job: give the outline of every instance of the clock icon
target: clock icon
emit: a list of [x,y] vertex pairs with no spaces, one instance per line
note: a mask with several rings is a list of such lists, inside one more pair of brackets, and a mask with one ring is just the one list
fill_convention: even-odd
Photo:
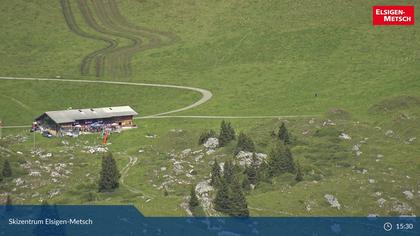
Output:
[[387,231],[391,231],[393,226],[392,225],[390,222],[386,222],[383,226],[384,230]]

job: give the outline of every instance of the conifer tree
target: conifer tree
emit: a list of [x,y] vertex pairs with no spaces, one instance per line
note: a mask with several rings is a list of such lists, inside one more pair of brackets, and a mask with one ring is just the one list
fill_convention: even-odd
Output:
[[11,177],[12,175],[12,170],[10,164],[8,160],[5,160],[4,163],[2,173],[3,177]]
[[230,197],[229,199],[230,192],[229,187],[224,178],[221,178],[220,185],[216,194],[216,196],[214,200],[214,209],[220,212],[227,213],[229,212],[230,208]]
[[296,169],[295,164],[293,158],[293,156],[289,147],[287,146],[286,145],[285,149],[283,161],[282,164],[284,172],[295,173]]
[[243,179],[242,184],[242,189],[246,192],[250,191],[251,189],[250,183],[251,184],[247,176],[246,175]]
[[282,122],[281,127],[280,125],[278,136],[281,141],[283,141],[284,144],[290,144],[291,142],[290,143],[290,138],[289,133],[286,127],[284,122]]
[[296,174],[295,179],[298,183],[299,182],[303,180],[303,174],[301,170],[300,164],[298,163],[296,163]]
[[295,172],[295,168],[292,154],[289,148],[289,147],[282,145],[278,145],[271,151],[269,161],[270,174],[271,176],[275,176],[288,172],[293,173]]
[[8,194],[6,198],[5,206],[6,204],[5,210],[7,211],[11,211],[12,209],[12,200],[9,194]]
[[234,129],[232,127],[230,123],[223,120],[221,124],[219,136],[219,146],[222,147],[227,145],[228,143],[236,138]]
[[258,168],[257,175],[257,182],[255,183],[262,182],[270,182],[271,180],[271,176],[270,169],[269,165],[265,162],[262,162]]
[[199,142],[198,140],[199,145],[204,144],[208,139],[213,137],[217,137],[217,136],[214,130],[213,131],[212,129],[207,131],[202,132],[199,138]]
[[236,216],[241,217],[249,216],[249,212],[246,199],[244,195],[241,187],[238,181],[235,180],[232,184],[231,189],[230,201],[230,208],[228,214],[232,216]]
[[198,199],[196,195],[195,189],[195,185],[191,185],[190,195],[189,206],[190,211],[195,212],[196,208],[199,207],[200,204]]
[[102,169],[100,173],[99,188],[99,192],[105,192],[112,191],[117,188],[119,187],[119,182],[120,174],[117,168],[116,162],[111,153],[107,153],[103,156],[102,161]]
[[250,137],[245,134],[241,132],[238,137],[238,140],[237,145],[235,151],[235,155],[237,155],[240,151],[255,152],[255,147],[254,143]]
[[221,174],[221,170],[219,165],[216,159],[215,159],[212,167],[211,176],[211,180],[210,185],[217,188],[220,184]]
[[258,171],[258,166],[257,159],[255,154],[254,152],[252,159],[251,165],[246,167],[245,173],[249,183],[255,185],[258,181],[257,173]]
[[232,184],[234,180],[235,170],[234,172],[234,167],[231,160],[229,158],[225,163],[224,165],[223,178],[228,185]]

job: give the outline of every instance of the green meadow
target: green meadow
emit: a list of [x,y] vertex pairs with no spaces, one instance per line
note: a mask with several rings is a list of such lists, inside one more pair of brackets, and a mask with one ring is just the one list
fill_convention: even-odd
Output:
[[[419,214],[420,210],[420,162],[418,152],[420,145],[420,108],[418,68],[420,46],[418,24],[407,27],[373,27],[371,21],[371,2],[359,0],[351,1],[246,1],[232,0],[210,1],[129,0],[103,1],[75,1],[17,0],[0,6],[0,76],[53,78],[156,83],[190,86],[209,90],[214,94],[211,100],[195,108],[172,115],[235,116],[276,116],[303,115],[302,117],[275,119],[229,119],[237,132],[244,131],[253,138],[258,152],[269,153],[274,143],[269,133],[285,121],[296,141],[291,148],[295,158],[304,170],[304,181],[297,184],[291,174],[275,178],[271,184],[263,184],[246,195],[251,215],[261,216],[320,215],[380,215]],[[203,156],[203,162],[194,160],[194,154],[185,157],[197,173],[192,177],[174,175],[170,154],[180,155],[184,149],[204,150],[197,142],[200,133],[207,128],[218,131],[221,119],[173,118],[135,120],[139,128],[111,135],[108,149],[114,154],[123,179],[119,189],[112,193],[97,193],[97,183],[102,153],[87,153],[90,147],[97,147],[102,139],[94,134],[76,138],[45,138],[35,135],[24,129],[2,129],[3,138],[0,142],[0,164],[6,159],[10,160],[15,175],[2,181],[0,188],[1,199],[9,192],[18,204],[40,203],[42,199],[61,204],[133,204],[147,215],[187,215],[182,206],[189,193],[190,185],[208,179],[211,161],[217,158],[222,162],[233,156],[234,143]],[[0,80],[0,118],[5,125],[30,125],[34,118],[46,111],[73,108],[131,105],[142,117],[187,106],[200,99],[200,94],[186,90],[105,84],[99,85],[61,82]],[[340,209],[330,207],[323,197],[332,193],[342,205]],[[161,185],[169,179],[164,175],[175,176],[165,197]],[[64,169],[56,179],[50,175],[56,167]],[[379,1],[374,4],[395,5],[400,1]],[[360,144],[361,155],[357,156],[352,148]],[[350,135],[350,140],[339,139],[341,132]],[[407,198],[403,191],[413,192],[413,198]],[[34,147],[42,153],[31,153]],[[380,198],[386,201],[381,205],[377,203]],[[335,125],[324,125],[329,120]],[[51,152],[52,157],[41,157]],[[185,164],[185,171],[192,169]]]

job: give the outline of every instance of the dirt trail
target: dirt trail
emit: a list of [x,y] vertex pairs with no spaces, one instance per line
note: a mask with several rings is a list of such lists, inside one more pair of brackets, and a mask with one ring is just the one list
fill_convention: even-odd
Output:
[[85,80],[65,79],[43,78],[28,78],[6,77],[0,77],[0,80],[16,80],[39,81],[63,82],[79,83],[83,83],[104,84],[123,85],[132,86],[143,86],[154,87],[171,88],[188,90],[201,93],[202,97],[194,103],[185,107],[170,111],[156,114],[145,117],[149,118],[156,117],[161,115],[174,113],[191,109],[202,104],[206,102],[212,98],[212,93],[209,91],[204,89],[192,87],[184,86],[173,85],[159,84],[141,83],[131,82],[111,81],[93,80]]
[[[127,77],[131,75],[131,60],[134,55],[144,50],[161,47],[171,44],[178,41],[178,37],[170,32],[165,32],[134,25],[126,20],[119,11],[116,1],[112,0],[98,0],[92,1],[80,0],[72,3],[68,0],[60,0],[64,17],[70,30],[81,37],[105,42],[107,46],[89,54],[84,57],[81,63],[80,70],[82,75],[90,75],[93,68],[97,77],[105,75],[109,75],[113,77]],[[72,7],[77,9],[80,13],[84,23],[90,28],[96,33],[89,33],[81,29],[76,20]]]
[[137,162],[138,158],[129,156],[129,161],[125,167],[121,170],[121,176],[120,181],[121,185],[125,186],[130,192],[134,193],[139,194],[139,193],[146,197],[148,196],[141,191],[135,188],[130,186],[125,183],[125,179],[128,175],[128,173],[131,167],[133,167]]

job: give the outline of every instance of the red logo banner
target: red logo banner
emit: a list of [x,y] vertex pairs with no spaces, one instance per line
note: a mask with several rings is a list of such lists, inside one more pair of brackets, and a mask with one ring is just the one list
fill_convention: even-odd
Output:
[[414,11],[414,6],[373,6],[372,10],[373,16],[373,25],[414,25],[415,20]]

